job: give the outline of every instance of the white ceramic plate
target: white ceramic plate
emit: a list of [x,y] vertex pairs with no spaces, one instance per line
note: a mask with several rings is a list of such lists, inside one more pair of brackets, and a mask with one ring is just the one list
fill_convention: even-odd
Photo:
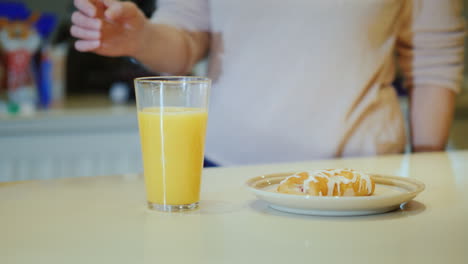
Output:
[[371,176],[376,184],[375,190],[373,196],[349,197],[326,197],[302,195],[285,194],[276,192],[277,187],[280,182],[288,176],[294,173],[277,173],[256,177],[249,179],[246,183],[248,187],[258,198],[267,202],[274,209],[290,213],[313,215],[338,216],[365,215],[383,213],[397,209],[403,204],[411,200],[425,188],[423,183],[414,179],[392,176],[387,176],[372,174]]

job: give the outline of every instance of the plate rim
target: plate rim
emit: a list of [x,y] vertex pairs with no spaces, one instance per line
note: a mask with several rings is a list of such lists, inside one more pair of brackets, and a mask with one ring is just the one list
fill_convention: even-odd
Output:
[[[267,193],[269,195],[273,195],[279,198],[284,197],[287,199],[316,200],[340,200],[355,201],[373,199],[378,196],[345,196],[347,197],[339,196],[322,196],[302,195],[273,192],[266,191],[259,188],[254,187],[253,184],[263,179],[264,180],[270,178],[279,177],[283,177],[285,178],[294,174],[298,172],[278,172],[276,173],[270,173],[250,178],[245,182],[246,187],[255,193],[259,192],[263,193]],[[393,180],[402,181],[416,188],[412,191],[404,192],[405,195],[415,197],[420,193],[425,190],[425,184],[419,180],[413,178],[390,175],[374,173],[367,173],[375,180]]]

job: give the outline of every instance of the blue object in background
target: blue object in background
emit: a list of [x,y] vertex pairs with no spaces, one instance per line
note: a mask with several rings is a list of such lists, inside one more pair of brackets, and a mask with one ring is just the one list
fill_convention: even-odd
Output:
[[406,88],[404,86],[404,78],[401,76],[399,75],[398,74],[392,84],[395,89],[396,89],[398,96],[403,97],[404,97],[408,96],[408,92]]
[[204,158],[203,165],[204,168],[213,167],[217,167],[219,166],[215,163],[206,158]]
[[4,17],[11,21],[22,21],[26,20],[30,17],[31,13],[31,9],[30,11],[25,4],[20,2],[0,2],[0,17]]
[[39,105],[43,108],[49,108],[53,100],[52,95],[53,84],[52,69],[53,66],[49,56],[48,51],[45,50],[40,52],[40,59],[38,72],[37,85],[38,89]]
[[49,55],[49,49],[50,49],[48,40],[55,27],[57,23],[57,19],[55,15],[46,13],[43,13],[40,17],[36,23],[35,22],[35,27],[43,42],[40,49],[39,54],[36,71],[39,102],[40,107],[45,108],[49,108],[52,102],[53,98],[52,94],[53,84],[53,65],[51,59]]
[[48,39],[51,34],[53,31],[57,23],[57,19],[55,15],[53,14],[47,13],[43,13],[39,18],[35,24],[35,26],[36,30],[43,39]]

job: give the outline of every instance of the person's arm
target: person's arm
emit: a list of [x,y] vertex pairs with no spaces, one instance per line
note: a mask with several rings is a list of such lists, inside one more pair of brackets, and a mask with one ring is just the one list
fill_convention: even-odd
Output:
[[150,68],[159,72],[169,73],[175,75],[188,73],[199,60],[203,58],[208,48],[209,40],[209,36],[207,32],[190,32],[186,30],[179,29],[172,26],[161,24],[156,24],[148,22],[147,28],[142,35],[141,43],[134,53],[128,55],[133,57]]
[[402,25],[403,29],[399,37],[398,44],[399,58],[409,91],[410,99],[410,126],[412,150],[416,152],[423,151],[439,151],[445,149],[454,113],[455,94],[459,92],[463,69],[464,37],[464,21],[461,15],[462,5],[461,0],[448,0],[444,1],[434,0],[413,1],[405,1],[404,11],[407,19]]
[[419,86],[410,89],[410,127],[412,142],[412,150],[416,152],[427,151],[439,151],[444,149],[448,139],[449,133],[453,118],[454,112],[455,92],[447,88],[432,86]]
[[186,74],[198,60],[204,56],[208,48],[209,34],[205,31],[191,31],[184,29],[180,29],[174,26],[154,23],[145,17],[135,4],[131,2],[122,2],[114,0],[97,0],[93,2],[89,0],[75,0],[75,5],[79,10],[72,15],[73,25],[70,30],[72,35],[79,40],[74,44],[77,50],[85,52],[89,51],[106,56],[132,56],[155,71],[173,74]]

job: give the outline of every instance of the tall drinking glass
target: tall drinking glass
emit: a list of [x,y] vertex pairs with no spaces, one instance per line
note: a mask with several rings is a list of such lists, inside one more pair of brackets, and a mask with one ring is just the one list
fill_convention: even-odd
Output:
[[145,185],[149,209],[164,211],[180,211],[193,209],[198,207],[200,192],[201,177],[203,165],[205,135],[206,131],[208,101],[211,84],[210,79],[201,77],[145,77],[134,79],[141,145],[142,151]]

